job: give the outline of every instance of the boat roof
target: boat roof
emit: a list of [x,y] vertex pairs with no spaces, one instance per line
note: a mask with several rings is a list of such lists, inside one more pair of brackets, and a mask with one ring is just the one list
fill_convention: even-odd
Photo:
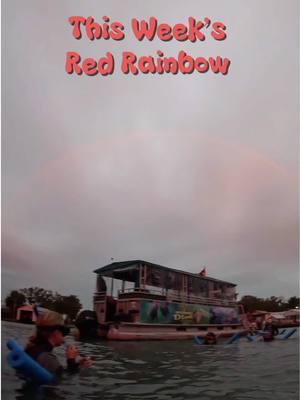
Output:
[[129,261],[113,262],[105,266],[99,268],[93,271],[94,273],[103,275],[104,276],[110,276],[115,271],[127,270],[137,265],[142,264],[150,267],[154,267],[163,270],[165,270],[187,275],[201,279],[203,279],[220,283],[224,283],[232,286],[236,286],[236,284],[226,281],[217,279],[210,277],[200,277],[199,274],[189,272],[178,269],[168,267],[141,260],[131,260]]

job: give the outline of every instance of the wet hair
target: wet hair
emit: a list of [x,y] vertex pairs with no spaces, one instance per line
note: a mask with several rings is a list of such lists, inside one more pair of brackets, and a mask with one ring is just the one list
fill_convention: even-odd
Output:
[[48,342],[48,339],[51,333],[50,331],[39,327],[36,327],[36,332],[29,338],[28,342],[25,347],[25,351],[31,347],[38,344],[43,344]]
[[213,341],[213,344],[216,344],[217,342],[216,335],[212,332],[208,332],[205,337],[204,340],[205,338],[205,344],[208,344],[209,341]]

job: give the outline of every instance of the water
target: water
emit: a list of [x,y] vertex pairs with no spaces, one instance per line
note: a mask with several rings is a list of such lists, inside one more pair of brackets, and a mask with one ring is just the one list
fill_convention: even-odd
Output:
[[[37,391],[27,387],[15,375],[14,371],[7,366],[6,359],[7,352],[5,344],[8,337],[16,338],[22,345],[35,328],[26,325],[4,322],[2,326],[2,391],[3,399],[45,400],[82,399],[144,399],[148,400],[191,399],[211,400],[215,399],[242,400],[260,399],[265,400],[298,400],[299,385],[298,381],[299,371],[298,356],[299,352],[298,335],[286,341],[247,343],[243,338],[239,343],[229,346],[197,347],[189,341],[175,342],[76,342],[80,355],[92,355],[93,367],[74,375],[67,375],[58,386],[44,387]],[[62,348],[54,350],[64,364],[64,351]],[[74,342],[71,337],[66,337],[66,343]]]

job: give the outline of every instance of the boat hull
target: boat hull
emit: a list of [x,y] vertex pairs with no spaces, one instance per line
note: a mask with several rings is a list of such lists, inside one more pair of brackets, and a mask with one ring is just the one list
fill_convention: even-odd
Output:
[[213,332],[219,337],[223,338],[230,337],[238,332],[242,336],[247,335],[247,330],[241,326],[232,328],[233,327],[222,327],[222,329],[214,327],[209,327],[205,328],[198,326],[189,327],[185,326],[176,327],[172,326],[144,324],[123,323],[117,326],[115,325],[109,325],[106,335],[106,339],[110,340],[123,341],[159,340],[191,340],[194,336],[205,337],[208,332]]

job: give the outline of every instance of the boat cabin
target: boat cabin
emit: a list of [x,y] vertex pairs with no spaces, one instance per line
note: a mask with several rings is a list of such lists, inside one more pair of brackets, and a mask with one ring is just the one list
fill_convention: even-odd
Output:
[[126,322],[147,324],[151,323],[156,324],[227,324],[239,323],[235,290],[236,284],[179,270],[140,260],[114,262],[94,271],[97,275],[97,285],[94,297],[94,310],[97,315],[98,322],[104,324],[112,322]]

